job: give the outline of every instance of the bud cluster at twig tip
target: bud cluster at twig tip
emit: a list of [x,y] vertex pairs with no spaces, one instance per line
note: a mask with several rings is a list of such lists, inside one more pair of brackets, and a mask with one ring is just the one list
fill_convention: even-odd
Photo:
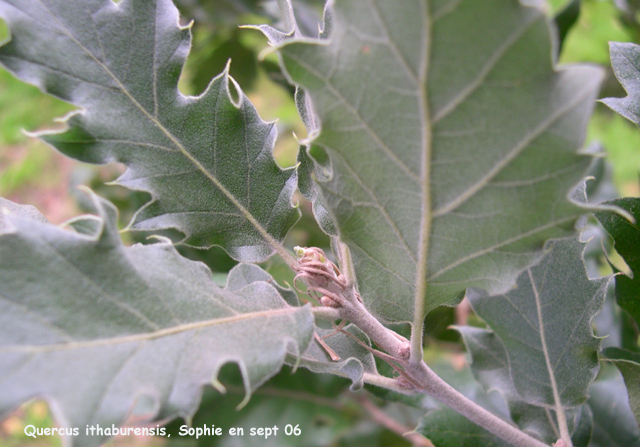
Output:
[[341,274],[337,266],[332,262],[328,260],[323,250],[316,247],[304,248],[306,247],[295,247],[294,249],[298,257],[298,263],[294,268],[297,274],[294,279],[294,287],[298,279],[302,279],[307,285],[307,291],[310,295],[314,292],[321,294],[318,299],[323,306],[335,308],[339,308],[343,306],[344,299],[339,293],[347,288],[347,284],[345,279]]

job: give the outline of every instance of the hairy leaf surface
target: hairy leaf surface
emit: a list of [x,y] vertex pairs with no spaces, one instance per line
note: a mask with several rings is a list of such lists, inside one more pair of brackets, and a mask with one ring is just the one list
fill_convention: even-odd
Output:
[[632,277],[622,274],[615,277],[616,297],[618,304],[631,315],[640,327],[640,198],[620,198],[605,203],[614,205],[627,211],[635,218],[635,224],[627,219],[612,212],[600,212],[595,215],[614,240],[616,251],[622,256],[632,273]]
[[574,407],[582,404],[588,397],[587,390],[598,370],[599,339],[594,336],[591,324],[593,319],[603,306],[606,290],[611,277],[589,280],[582,258],[584,244],[574,238],[551,243],[551,252],[537,265],[528,269],[519,276],[516,287],[504,294],[491,296],[473,290],[469,291],[468,296],[475,311],[491,328],[499,338],[506,351],[511,379],[517,393],[523,401],[535,405],[552,407]]
[[235,259],[253,262],[266,259],[298,218],[298,211],[290,204],[296,182],[294,170],[281,170],[273,159],[272,150],[276,134],[274,124],[262,121],[253,106],[225,72],[216,78],[201,97],[186,97],[178,91],[177,82],[190,47],[190,29],[179,27],[177,10],[170,0],[125,0],[117,4],[111,0],[1,0],[0,15],[8,22],[12,35],[11,41],[0,49],[0,62],[22,80],[35,84],[46,92],[82,107],[67,119],[68,131],[44,135],[45,140],[67,155],[89,163],[123,162],[129,169],[118,181],[129,188],[151,192],[153,199],[137,213],[131,224],[133,228],[147,230],[175,227],[186,235],[184,242],[197,247],[223,246]]
[[640,46],[632,43],[609,42],[611,63],[615,75],[629,96],[622,98],[606,98],[601,101],[621,115],[640,126]]
[[34,207],[30,205],[21,205],[0,197],[0,231],[5,231],[8,227],[9,223],[6,219],[6,214],[14,214],[21,217],[34,219],[43,222],[48,222],[46,218]]
[[579,180],[589,164],[589,157],[577,154],[602,74],[594,67],[567,68],[556,72],[552,65],[552,46],[546,17],[539,9],[524,7],[516,0],[461,1],[421,0],[394,2],[379,0],[335,0],[331,16],[332,28],[328,40],[294,39],[279,44],[283,65],[293,81],[302,86],[310,97],[321,124],[321,132],[311,143],[311,151],[326,151],[330,158],[331,178],[321,181],[322,195],[344,241],[352,251],[360,291],[369,308],[386,321],[418,321],[432,308],[456,300],[467,287],[480,287],[497,294],[512,285],[518,273],[540,257],[545,239],[570,234],[581,209],[566,199],[567,193]]
[[[505,349],[502,343],[494,333],[488,330],[466,326],[456,328],[463,336],[466,348],[471,357],[471,368],[477,380],[489,391],[498,391],[508,403],[511,419],[524,431],[549,444],[553,443],[560,438],[555,413],[551,408],[532,405],[522,401],[515,388],[509,372],[509,360]],[[587,405],[582,406],[572,410],[565,410],[569,430],[574,446],[587,446],[589,442],[593,423],[591,411]]]
[[[83,427],[87,424],[119,425],[126,419],[133,406],[149,418],[163,419],[178,415],[191,416],[198,407],[202,386],[215,380],[218,371],[226,362],[238,363],[248,394],[279,370],[288,354],[298,355],[305,351],[312,337],[314,320],[309,307],[290,307],[273,286],[263,281],[255,281],[242,288],[216,286],[204,264],[184,259],[168,241],[150,245],[122,246],[116,224],[116,212],[112,206],[93,197],[99,216],[84,219],[89,225],[73,225],[84,231],[74,232],[29,219],[9,217],[9,227],[0,234],[0,415],[33,398],[43,398],[49,401],[60,425]],[[79,445],[98,445],[104,440],[99,437],[85,437],[83,428],[73,441]]]

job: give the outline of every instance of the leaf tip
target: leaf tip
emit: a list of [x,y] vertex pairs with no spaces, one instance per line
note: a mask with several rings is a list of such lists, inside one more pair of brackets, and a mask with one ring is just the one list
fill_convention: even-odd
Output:
[[190,31],[192,29],[195,22],[192,18],[192,20],[184,26],[179,26],[180,30],[185,31],[183,30],[188,30]]
[[217,377],[213,377],[211,381],[211,385],[219,392],[222,394],[226,394],[227,390],[225,386],[219,381]]
[[236,411],[240,411],[241,410],[247,405],[250,400],[251,396],[251,392],[247,391],[244,398],[243,399],[236,407]]
[[274,46],[267,46],[258,53],[258,60],[262,62],[263,61],[270,55],[276,52],[277,48]]
[[230,74],[230,68],[232,60],[228,59],[224,70],[221,74],[223,78],[224,87],[227,95],[231,103],[238,109],[242,108],[243,102],[244,94],[240,86],[234,78]]
[[162,243],[170,245],[174,245],[173,244],[172,240],[167,237],[160,235],[153,234],[155,235],[151,235],[146,238],[148,240],[156,240]]

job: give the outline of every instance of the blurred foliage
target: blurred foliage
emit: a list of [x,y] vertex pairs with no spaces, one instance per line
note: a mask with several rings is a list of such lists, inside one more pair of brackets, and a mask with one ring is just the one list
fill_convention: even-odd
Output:
[[614,41],[626,42],[633,41],[633,34],[620,22],[619,11],[612,0],[582,0],[581,11],[577,24],[572,28],[567,37],[559,63],[591,62],[609,66],[609,56],[608,41]]
[[[223,436],[179,437],[180,428],[186,422],[179,418],[167,425],[167,433],[172,435],[166,446],[202,447],[259,446],[342,446],[361,445],[399,447],[408,446],[408,442],[401,437],[371,422],[366,412],[358,402],[361,397],[348,393],[349,381],[335,376],[316,374],[302,368],[294,373],[287,367],[255,392],[247,405],[240,409],[236,408],[244,396],[244,390],[237,367],[228,364],[220,374],[227,391],[225,395],[211,388],[206,390],[199,410],[191,421],[193,427],[214,426],[223,428]],[[269,436],[251,436],[249,430],[253,427],[278,428],[277,434]],[[300,436],[287,436],[284,431],[287,424],[300,429]],[[244,437],[229,436],[228,429],[234,427],[244,429]],[[407,415],[409,423],[416,423],[416,416]],[[390,412],[394,408],[388,405]]]
[[[31,131],[40,129],[43,125],[50,126],[53,119],[64,115],[74,107],[51,96],[42,94],[38,88],[15,80],[12,75],[4,70],[0,70],[0,83],[2,94],[0,94],[0,144],[5,145],[12,145],[26,141],[28,137],[24,134],[23,129]],[[37,109],[33,108],[37,103]]]
[[[627,96],[616,80],[610,67],[608,41],[634,42],[640,43],[639,25],[636,18],[635,24],[630,22],[627,13],[620,7],[622,2],[617,0],[582,0],[579,19],[567,34],[559,60],[560,64],[580,62],[588,62],[602,65],[607,71],[608,76],[603,87],[602,97],[613,97]],[[640,166],[640,133],[635,125],[611,111],[602,104],[598,104],[588,127],[587,144],[596,141],[600,142],[608,154],[613,167],[613,183],[623,196],[640,194],[636,181]],[[567,4],[567,0],[552,0],[552,10],[557,11],[561,9]]]
[[40,401],[29,403],[25,405],[13,415],[0,423],[0,445],[3,447],[19,447],[27,443],[32,447],[59,447],[63,444],[58,436],[52,437],[44,437],[36,439],[27,436],[24,432],[24,428],[29,425],[33,425],[36,427],[50,427],[54,426],[53,420],[45,403]]
[[558,51],[561,51],[566,37],[577,21],[580,15],[581,5],[581,0],[572,0],[565,5],[554,14],[552,16],[558,31]]

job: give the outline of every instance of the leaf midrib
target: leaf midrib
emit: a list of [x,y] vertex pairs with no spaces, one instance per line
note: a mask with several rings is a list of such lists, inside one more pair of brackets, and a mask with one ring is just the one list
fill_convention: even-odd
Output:
[[19,352],[30,353],[34,354],[41,353],[74,349],[90,348],[135,342],[146,341],[152,340],[189,331],[211,327],[218,325],[237,323],[243,320],[266,318],[281,315],[300,312],[303,308],[292,308],[294,307],[255,312],[182,324],[155,331],[124,336],[78,342],[63,343],[40,346],[34,345],[11,346],[0,348],[0,353]]
[[[178,139],[154,116],[145,109],[128,90],[126,87],[105,64],[83,45],[45,4],[41,0],[37,0],[51,15],[56,21],[65,35],[69,38],[99,66],[103,69],[111,79],[115,82],[122,93],[130,100],[132,104],[144,114],[178,149],[185,157],[221,191],[256,229],[260,234],[278,253],[288,265],[293,265],[297,262],[293,256],[287,252],[281,244],[267,232],[257,220],[253,216],[224,185],[201,164],[194,156],[190,154]],[[154,53],[154,102],[158,100],[155,96],[155,50]],[[225,79],[228,75],[226,70],[224,73]],[[153,25],[157,25],[156,20]],[[154,41],[154,51],[155,49],[155,39]]]
[[423,24],[422,52],[424,56],[420,65],[418,89],[419,87],[419,110],[422,134],[421,135],[421,184],[422,192],[421,219],[419,236],[418,259],[416,270],[414,301],[414,312],[410,346],[410,361],[415,364],[423,362],[423,342],[422,338],[426,305],[427,279],[427,263],[429,248],[432,219],[431,208],[431,190],[430,186],[432,133],[430,113],[428,102],[427,89],[428,67],[431,60],[432,20],[429,9],[428,0],[421,1]]
[[535,300],[539,328],[538,329],[540,336],[542,351],[548,372],[555,405],[556,416],[558,420],[558,427],[562,435],[563,440],[567,439],[568,435],[568,429],[566,419],[557,384],[553,367],[546,342],[546,337],[545,335],[541,299],[530,267],[527,271],[531,285]]

